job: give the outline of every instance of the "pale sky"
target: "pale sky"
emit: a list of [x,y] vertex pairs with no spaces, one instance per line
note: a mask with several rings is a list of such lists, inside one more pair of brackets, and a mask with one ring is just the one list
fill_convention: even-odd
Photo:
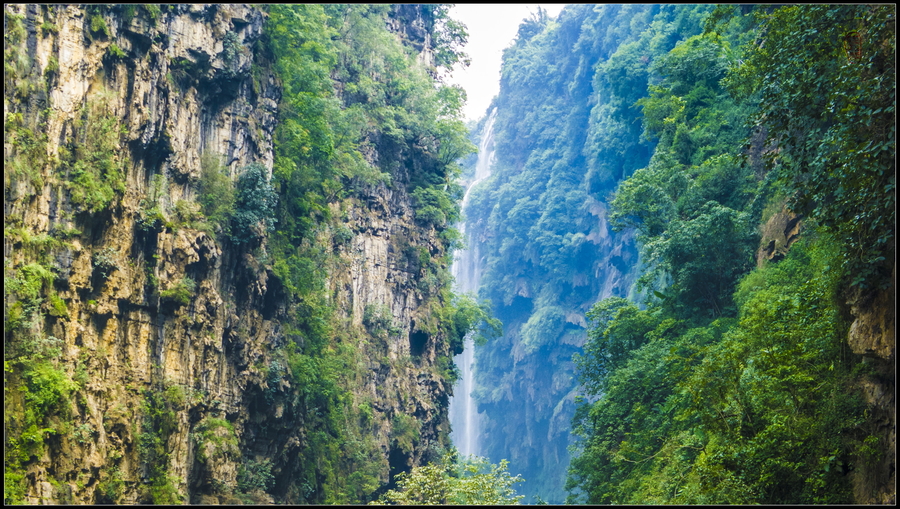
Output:
[[455,66],[452,76],[448,79],[449,83],[461,85],[467,92],[468,101],[464,109],[465,120],[475,120],[482,116],[493,98],[499,91],[499,85],[502,50],[509,46],[517,34],[519,24],[536,12],[538,6],[547,11],[549,16],[555,18],[566,4],[456,4],[450,11],[450,16],[466,25],[469,37],[464,50],[471,57],[471,65],[465,70]]

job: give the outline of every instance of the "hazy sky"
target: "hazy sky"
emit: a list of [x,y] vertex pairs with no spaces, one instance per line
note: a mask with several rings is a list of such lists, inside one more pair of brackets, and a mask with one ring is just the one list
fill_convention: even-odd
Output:
[[517,33],[519,24],[537,10],[538,5],[545,9],[551,17],[556,17],[566,4],[456,4],[450,11],[450,16],[466,25],[469,36],[465,50],[471,58],[471,65],[465,69],[455,68],[448,82],[461,85],[467,92],[468,100],[464,110],[466,120],[478,119],[484,114],[492,99],[499,91],[499,84],[502,50],[510,45]]

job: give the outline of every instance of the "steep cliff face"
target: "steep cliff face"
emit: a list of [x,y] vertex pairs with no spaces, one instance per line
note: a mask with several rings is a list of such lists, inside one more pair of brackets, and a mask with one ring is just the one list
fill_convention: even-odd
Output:
[[848,335],[848,343],[852,351],[863,356],[863,363],[870,365],[870,373],[862,376],[858,382],[863,398],[871,410],[866,425],[875,442],[870,444],[875,461],[862,463],[862,468],[852,473],[855,501],[864,504],[896,504],[896,398],[895,394],[896,282],[896,268],[892,271],[890,288],[872,291],[854,290],[847,301],[852,320]]
[[[847,343],[854,354],[861,355],[868,372],[853,382],[869,409],[864,428],[872,438],[869,444],[873,458],[858,458],[859,467],[850,473],[856,504],[894,504],[896,499],[896,483],[895,370],[894,366],[896,327],[895,302],[895,274],[888,289],[863,290],[858,288],[849,291],[844,306],[848,319]],[[781,260],[801,234],[804,225],[801,216],[784,207],[776,213],[761,226],[761,243],[756,255],[758,267]]]
[[5,263],[6,428],[8,439],[6,499],[30,503],[302,501],[324,501],[324,475],[303,458],[332,463],[358,453],[369,457],[356,460],[371,482],[349,497],[367,497],[396,470],[418,464],[446,443],[448,383],[436,365],[449,351],[431,315],[434,299],[420,289],[423,270],[405,254],[418,248],[439,259],[446,248],[433,229],[417,229],[408,192],[381,184],[331,204],[334,216],[343,218],[345,237],[321,236],[333,246],[327,290],[342,340],[333,347],[348,352],[341,379],[349,390],[348,440],[366,435],[365,447],[349,442],[347,451],[309,451],[318,431],[309,421],[321,411],[304,398],[299,368],[276,354],[279,347],[303,338],[284,324],[290,302],[266,255],[266,238],[251,252],[225,240],[199,218],[197,182],[209,161],[217,161],[233,182],[254,162],[272,172],[274,136],[282,88],[259,48],[266,15],[254,7],[224,5],[134,6],[6,5],[4,25],[7,85],[4,97],[5,161],[15,167],[4,179]]

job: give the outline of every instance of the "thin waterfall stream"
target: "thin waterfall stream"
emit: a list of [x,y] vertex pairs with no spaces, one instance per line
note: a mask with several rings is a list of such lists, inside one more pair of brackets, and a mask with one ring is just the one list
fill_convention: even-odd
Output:
[[[479,417],[472,393],[474,389],[474,342],[471,337],[467,337],[464,344],[464,351],[453,358],[460,371],[460,377],[450,401],[449,412],[452,428],[451,437],[460,454],[466,456],[479,454]],[[455,291],[460,294],[465,293],[477,294],[480,277],[480,249],[476,239],[467,235],[465,214],[458,227],[461,234],[466,240],[466,249],[456,252],[451,270],[455,280]],[[461,208],[464,214],[471,191],[481,182],[490,176],[491,165],[493,161],[493,127],[497,112],[495,107],[491,112],[484,126],[481,139],[474,177],[463,198]]]

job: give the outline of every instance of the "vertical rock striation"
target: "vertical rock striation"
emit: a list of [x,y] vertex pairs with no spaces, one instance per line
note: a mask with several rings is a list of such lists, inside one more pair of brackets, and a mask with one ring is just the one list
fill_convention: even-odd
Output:
[[[266,16],[258,8],[243,5],[95,6],[21,5],[5,6],[7,85],[4,92],[5,160],[18,166],[4,178],[5,276],[26,282],[34,264],[49,268],[51,276],[37,283],[42,300],[26,300],[24,287],[6,293],[5,346],[29,359],[44,359],[75,386],[59,391],[48,428],[28,436],[22,427],[34,399],[15,389],[36,382],[34,372],[7,371],[6,429],[20,436],[9,485],[27,503],[132,503],[165,500],[166,490],[174,490],[172,501],[229,503],[249,468],[264,465],[270,484],[242,488],[251,502],[311,500],[321,496],[316,487],[293,482],[302,468],[297,456],[309,443],[302,411],[265,396],[294,389],[271,351],[289,340],[283,322],[286,295],[266,259],[265,240],[260,248],[245,254],[193,221],[204,156],[219,159],[233,182],[250,163],[261,163],[270,173],[281,86],[259,48]],[[420,272],[404,255],[404,249],[421,247],[437,259],[446,249],[433,230],[418,231],[407,192],[379,185],[333,206],[335,214],[343,213],[353,238],[339,249],[340,264],[329,272],[332,303],[357,338],[360,363],[354,396],[371,403],[374,438],[381,456],[372,460],[380,480],[387,483],[391,470],[419,464],[446,442],[448,385],[434,366],[449,351],[439,336],[425,331],[434,319],[419,284]],[[381,344],[366,340],[364,316],[373,305],[386,306],[394,326]],[[391,429],[398,415],[412,417],[419,427],[410,447],[398,448]],[[58,356],[24,348],[24,339],[58,346]],[[77,161],[90,161],[103,171],[95,174]],[[153,469],[166,473],[161,485]]]

